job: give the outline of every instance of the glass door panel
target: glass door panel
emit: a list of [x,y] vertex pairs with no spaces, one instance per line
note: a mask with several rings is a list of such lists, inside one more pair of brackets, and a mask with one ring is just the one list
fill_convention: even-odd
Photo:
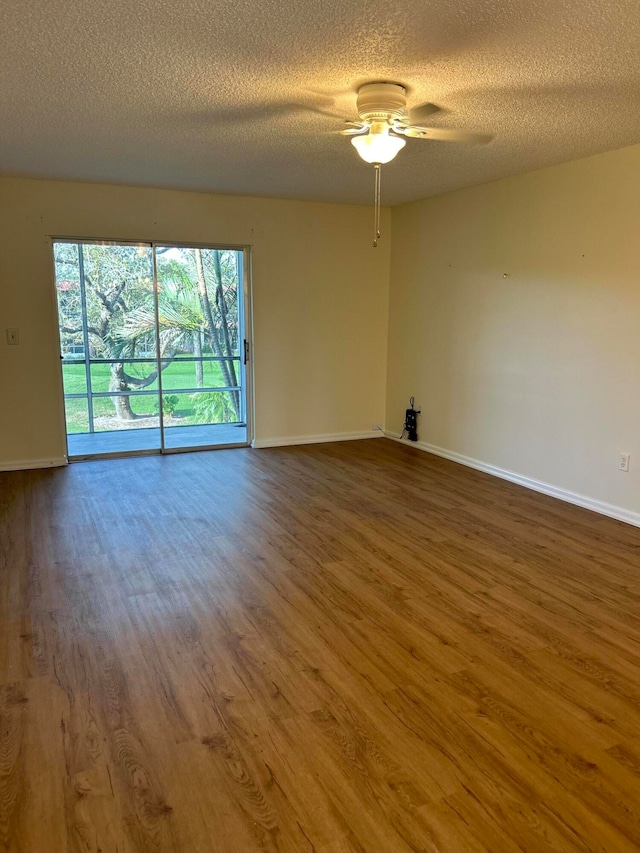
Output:
[[131,244],[54,241],[54,251],[68,447],[70,457],[154,450],[160,449],[160,423],[156,392],[149,392],[158,374],[152,246],[148,244]]
[[226,444],[246,444],[245,368],[242,357],[244,350],[244,321],[243,252],[237,250],[172,246],[156,246],[156,271],[158,286],[158,312],[160,349],[163,360],[170,361],[161,374],[164,445],[167,450]]

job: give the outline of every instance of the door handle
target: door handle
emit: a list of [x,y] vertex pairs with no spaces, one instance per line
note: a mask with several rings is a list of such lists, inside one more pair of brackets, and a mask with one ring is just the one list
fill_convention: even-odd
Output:
[[249,358],[249,343],[247,339],[244,339],[244,362],[245,366],[248,362]]

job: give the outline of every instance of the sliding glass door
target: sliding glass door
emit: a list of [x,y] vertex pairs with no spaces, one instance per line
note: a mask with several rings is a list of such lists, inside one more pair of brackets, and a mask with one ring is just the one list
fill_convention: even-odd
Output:
[[69,457],[175,450],[247,443],[246,358],[244,252],[238,249],[187,246],[55,240],[54,256]]

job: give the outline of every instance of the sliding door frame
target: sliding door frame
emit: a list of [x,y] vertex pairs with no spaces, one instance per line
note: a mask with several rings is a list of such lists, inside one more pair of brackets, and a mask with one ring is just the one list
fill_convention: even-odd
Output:
[[[246,443],[203,445],[189,447],[169,448],[165,447],[163,406],[159,405],[160,444],[159,448],[108,453],[98,453],[85,456],[72,456],[73,461],[155,455],[167,455],[190,452],[251,446],[253,439],[255,405],[254,396],[253,321],[253,303],[251,269],[251,246],[242,244],[204,243],[187,241],[103,238],[49,235],[53,300],[55,309],[57,343],[60,350],[60,318],[56,286],[56,269],[54,251],[54,243],[58,242],[103,245],[145,246],[151,248],[153,268],[154,307],[156,322],[156,355],[158,371],[158,400],[162,400],[162,381],[161,360],[158,334],[159,326],[158,279],[157,274],[156,247],[168,247],[234,251],[242,254],[242,267],[238,288],[238,297],[242,299],[243,309],[240,313],[238,334],[240,353],[241,388],[245,392],[241,396],[246,428]],[[58,351],[59,374],[59,395],[62,402],[62,423],[64,428],[65,456],[69,461],[68,436],[64,400],[64,379],[62,359]]]

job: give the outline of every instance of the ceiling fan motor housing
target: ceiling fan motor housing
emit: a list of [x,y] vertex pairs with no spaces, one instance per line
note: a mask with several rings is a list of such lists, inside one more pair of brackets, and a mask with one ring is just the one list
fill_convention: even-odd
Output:
[[406,91],[404,87],[398,84],[382,82],[376,82],[364,85],[359,88],[357,98],[357,108],[360,118],[364,121],[389,120],[395,118],[399,119],[405,116],[406,100]]

